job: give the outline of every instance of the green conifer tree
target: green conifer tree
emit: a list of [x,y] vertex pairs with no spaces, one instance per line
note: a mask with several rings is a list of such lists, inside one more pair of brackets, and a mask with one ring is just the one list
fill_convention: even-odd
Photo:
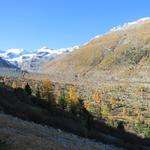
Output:
[[33,94],[32,93],[32,91],[28,83],[25,85],[25,92],[29,95]]

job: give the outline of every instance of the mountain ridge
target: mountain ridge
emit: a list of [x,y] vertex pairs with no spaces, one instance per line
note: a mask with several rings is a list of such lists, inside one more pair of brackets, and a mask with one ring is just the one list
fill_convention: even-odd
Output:
[[[42,70],[41,71],[48,74],[52,80],[56,80],[68,82],[84,81],[86,78],[89,82],[93,82],[94,79],[99,80],[124,80],[130,78],[130,80],[143,80],[140,78],[146,79],[146,81],[149,81],[148,74],[150,66],[149,64],[150,32],[150,17],[145,19],[141,19],[133,23],[128,24],[123,26],[121,29],[117,30],[110,31],[103,35],[104,36],[97,37],[93,39],[85,45],[81,46],[80,48],[72,52],[68,54],[70,55],[60,57],[50,62],[41,65]],[[144,66],[143,63],[147,63],[147,70],[144,75]],[[135,71],[140,68],[143,68],[143,69],[139,70],[138,74],[135,78]]]

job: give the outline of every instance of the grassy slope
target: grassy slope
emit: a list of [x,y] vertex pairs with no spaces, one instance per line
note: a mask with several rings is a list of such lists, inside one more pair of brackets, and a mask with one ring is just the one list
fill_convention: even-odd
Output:
[[[135,27],[136,28],[126,30],[110,32],[99,38],[93,40],[86,45],[66,56],[64,56],[53,61],[45,64],[44,63],[42,67],[44,72],[49,73],[51,79],[58,80],[67,81],[71,82],[75,81],[75,76],[78,75],[79,79],[87,79],[94,80],[96,75],[98,80],[107,80],[113,77],[117,79],[125,79],[129,77],[131,68],[133,73],[138,69],[138,74],[133,74],[132,79],[135,78],[140,81],[140,76],[143,72],[145,70],[144,66],[147,65],[148,70],[144,76],[145,78],[150,72],[150,60],[149,56],[150,50],[150,21],[146,21],[143,25]],[[138,67],[140,63],[141,67],[139,69]],[[144,64],[142,63],[145,59]]]

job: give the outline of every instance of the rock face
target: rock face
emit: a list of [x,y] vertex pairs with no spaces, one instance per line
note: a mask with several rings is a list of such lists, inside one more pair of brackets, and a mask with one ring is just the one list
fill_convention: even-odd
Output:
[[16,77],[22,77],[22,72],[19,68],[12,64],[8,61],[4,60],[5,59],[0,58],[0,76],[9,77],[7,76]]
[[42,64],[42,72],[48,73],[52,80],[70,82],[80,82],[82,81],[88,83],[93,83],[97,84],[97,82],[112,80],[125,80],[146,82],[150,82],[150,75],[149,77],[150,71],[150,18],[145,18],[139,20],[135,22],[129,23],[119,27],[113,29],[105,34],[101,36],[97,36],[92,40],[86,44],[75,51],[71,52],[69,55],[60,57],[50,62],[45,62],[47,63]]
[[30,150],[28,149],[37,150],[85,150],[123,150],[122,148],[118,148],[114,146],[110,145],[106,145],[101,143],[99,143],[70,134],[64,132],[58,129],[54,129],[46,126],[42,126],[34,123],[21,120],[22,119],[15,118],[11,116],[0,113],[0,140],[5,141],[11,148],[11,150]]

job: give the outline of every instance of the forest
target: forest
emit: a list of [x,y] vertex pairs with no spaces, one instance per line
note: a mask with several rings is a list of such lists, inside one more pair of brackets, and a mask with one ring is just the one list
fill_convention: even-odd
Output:
[[[16,116],[25,120],[33,121],[41,124],[51,126],[55,128],[61,129],[68,132],[76,134],[80,136],[115,145],[129,149],[134,150],[142,149],[145,146],[150,146],[149,138],[150,136],[150,132],[149,128],[146,124],[141,116],[141,113],[137,113],[135,116],[138,122],[135,124],[135,128],[134,132],[128,132],[128,128],[130,128],[131,124],[127,124],[126,120],[124,119],[127,114],[126,107],[122,108],[124,105],[123,101],[116,102],[115,98],[111,98],[109,105],[102,95],[102,94],[97,91],[92,97],[93,101],[96,105],[89,103],[80,97],[77,92],[77,88],[73,85],[68,85],[66,89],[63,88],[54,92],[54,84],[50,80],[40,81],[20,81],[16,79],[1,77],[0,84],[0,111],[9,114]],[[115,111],[116,107],[120,107],[121,109],[118,110],[122,111],[117,113],[122,113],[123,118],[116,118],[112,115]],[[137,136],[137,134],[143,132],[144,137],[140,136]],[[134,126],[134,119],[132,122],[132,126]],[[93,109],[91,106],[89,105],[93,105]]]

